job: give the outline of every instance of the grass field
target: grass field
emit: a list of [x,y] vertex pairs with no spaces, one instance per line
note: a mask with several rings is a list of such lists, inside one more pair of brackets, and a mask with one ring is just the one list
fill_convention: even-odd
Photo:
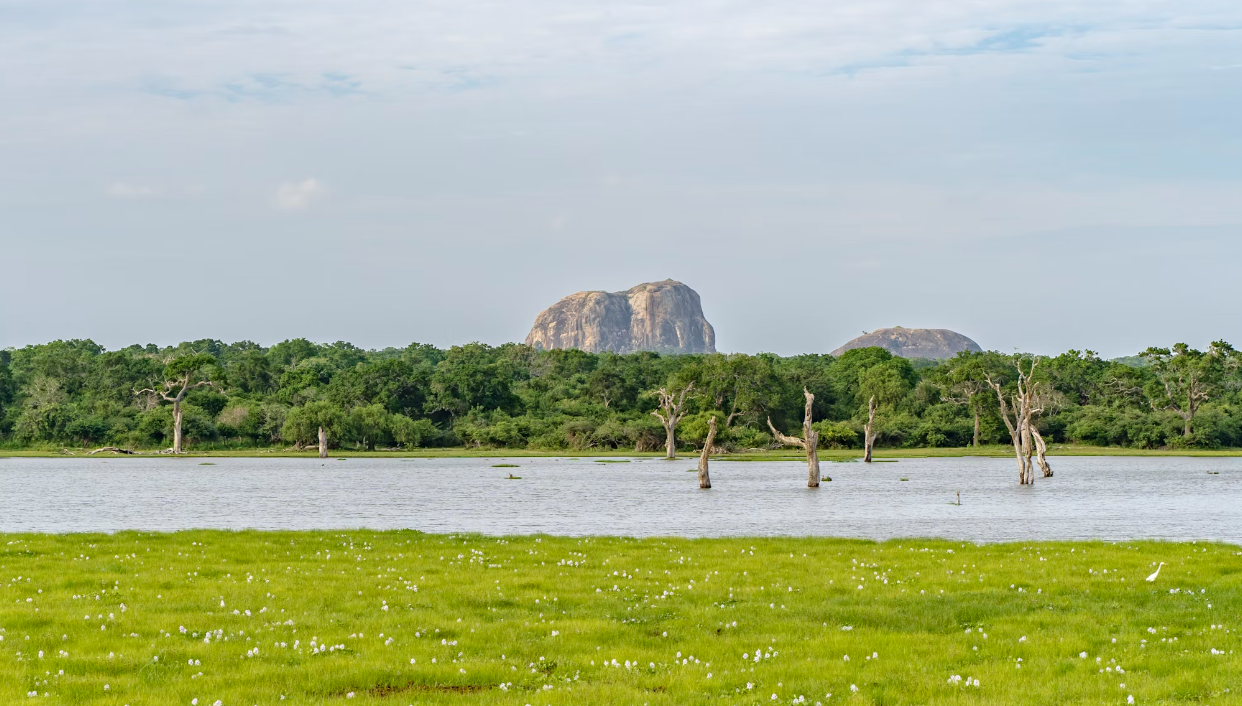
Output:
[[[883,543],[812,539],[659,539],[445,536],[404,531],[283,533],[194,531],[171,534],[0,535],[0,703],[249,705],[256,704],[746,704],[1077,704],[1238,703],[1242,679],[1237,630],[1242,616],[1242,556],[1235,546],[1136,542],[975,545],[944,541],[902,540]],[[1143,581],[1159,561],[1167,562],[1154,584]]]
[[[577,451],[454,447],[405,450],[380,450],[373,452],[337,449],[332,451],[332,457],[413,458],[505,458],[528,457],[636,457],[657,458],[665,456],[663,451],[637,452],[621,449],[587,449]],[[1144,456],[1201,457],[1242,456],[1242,449],[1233,448],[1211,449],[1146,449],[1056,444],[1049,447],[1049,456]],[[978,448],[962,447],[894,449],[876,449],[874,456],[878,458],[907,458],[979,456],[1013,458],[1013,448],[1007,445],[990,445]],[[287,448],[221,449],[204,449],[190,446],[187,455],[202,457],[261,457],[272,458],[295,457],[309,458],[318,455],[315,449],[298,451]],[[798,449],[780,449],[768,451],[749,451],[713,456],[713,460],[736,461],[804,460],[804,455]],[[0,457],[82,457],[91,449],[67,449],[57,448],[0,450]],[[861,449],[825,450],[818,451],[821,460],[844,460],[862,458]],[[167,458],[151,449],[139,458]],[[679,457],[694,458],[697,454],[690,452],[679,452]],[[104,452],[99,456],[108,457],[112,453]]]

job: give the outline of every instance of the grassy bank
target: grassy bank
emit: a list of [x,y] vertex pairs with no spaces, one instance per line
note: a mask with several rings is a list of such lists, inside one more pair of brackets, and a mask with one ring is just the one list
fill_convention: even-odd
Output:
[[[635,452],[622,449],[548,450],[452,447],[408,450],[378,450],[373,452],[338,449],[332,451],[332,457],[373,458],[502,458],[527,457],[664,457],[664,452]],[[1050,446],[1049,456],[1114,456],[1227,457],[1242,456],[1241,448],[1207,449],[1144,449],[1063,444]],[[990,445],[977,448],[967,447],[892,449],[876,449],[875,458],[910,458],[975,456],[1012,458],[1012,447],[1005,445]],[[294,457],[308,458],[318,455],[316,450],[299,451],[288,448],[206,449],[189,447],[186,455],[193,457],[254,457],[271,458]],[[780,449],[768,451],[748,451],[712,456],[716,461],[740,461],[804,460],[802,453],[793,449]],[[84,457],[91,449],[52,448],[0,450],[0,457]],[[838,450],[819,450],[820,459],[835,461],[862,458],[861,450],[846,449]],[[168,458],[151,448],[138,458]],[[679,452],[679,457],[690,458],[698,456],[693,451]],[[100,456],[112,456],[111,452],[102,452]]]
[[[1238,703],[1242,680],[1237,629],[1242,608],[1242,557],[1234,546],[1160,543],[1042,543],[978,546],[957,542],[910,540],[885,542],[748,538],[720,540],[443,536],[404,532],[235,533],[199,531],[172,534],[0,535],[0,703],[109,704],[532,704],[693,704],[852,703],[1101,704],[1198,702]],[[1167,562],[1156,583],[1143,581],[1159,561]]]

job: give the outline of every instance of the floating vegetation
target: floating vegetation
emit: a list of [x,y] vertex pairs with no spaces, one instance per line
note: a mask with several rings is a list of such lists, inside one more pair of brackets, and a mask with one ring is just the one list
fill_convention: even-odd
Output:
[[491,466],[494,468],[515,468],[520,466],[518,464],[504,463],[494,464]]
[[198,465],[203,466],[212,466],[216,465],[215,463],[209,462],[203,462]]
[[904,478],[900,478],[900,481],[904,482],[909,480],[909,478],[902,477]]
[[630,463],[630,460],[605,459],[600,459],[595,461],[595,463]]

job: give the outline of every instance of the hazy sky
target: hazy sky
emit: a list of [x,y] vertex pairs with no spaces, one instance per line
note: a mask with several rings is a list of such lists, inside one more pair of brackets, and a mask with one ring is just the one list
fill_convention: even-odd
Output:
[[81,336],[113,347],[208,337],[269,343],[296,336],[377,346],[522,340],[538,312],[566,294],[673,277],[697,289],[724,351],[826,352],[865,330],[894,325],[954,328],[992,349],[1054,353],[1074,346],[1113,356],[1183,340],[1198,346],[1220,337],[1241,345],[1242,172],[1242,5],[1234,0],[957,0],[596,2],[592,0],[203,0],[0,0],[0,348]]

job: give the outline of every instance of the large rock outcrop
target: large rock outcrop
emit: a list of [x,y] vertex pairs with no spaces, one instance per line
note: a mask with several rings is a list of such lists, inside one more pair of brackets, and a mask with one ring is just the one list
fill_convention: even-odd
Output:
[[832,356],[839,356],[848,350],[867,347],[882,347],[899,357],[912,358],[944,359],[952,357],[961,351],[969,351],[978,352],[982,350],[978,344],[966,336],[947,329],[911,329],[898,327],[879,329],[853,339],[832,352]]
[[564,349],[575,348],[590,352],[610,351],[620,353],[639,351],[654,351],[668,353],[715,353],[714,330],[704,317],[699,296],[694,290],[682,283],[669,279],[660,282],[644,283],[623,292],[586,291],[567,296],[538,315],[525,343],[533,347],[547,349]]

